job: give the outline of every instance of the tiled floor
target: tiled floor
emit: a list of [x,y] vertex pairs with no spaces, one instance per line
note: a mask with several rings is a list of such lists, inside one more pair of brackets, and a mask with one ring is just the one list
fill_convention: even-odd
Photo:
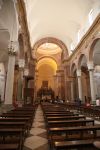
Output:
[[28,138],[26,138],[24,145],[24,146],[23,150],[49,150],[47,137],[46,132],[44,120],[43,113],[40,106],[38,106],[37,110],[35,115],[34,122],[30,131],[30,134]]

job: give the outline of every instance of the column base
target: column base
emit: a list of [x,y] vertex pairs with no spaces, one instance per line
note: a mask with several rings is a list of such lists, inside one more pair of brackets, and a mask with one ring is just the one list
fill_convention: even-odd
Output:
[[96,101],[91,101],[91,105],[96,105]]

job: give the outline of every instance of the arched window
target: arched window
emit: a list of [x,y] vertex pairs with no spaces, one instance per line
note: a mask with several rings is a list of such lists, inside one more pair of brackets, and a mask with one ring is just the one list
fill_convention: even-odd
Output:
[[93,22],[93,11],[95,10],[91,9],[88,16],[89,20],[89,21],[90,26]]

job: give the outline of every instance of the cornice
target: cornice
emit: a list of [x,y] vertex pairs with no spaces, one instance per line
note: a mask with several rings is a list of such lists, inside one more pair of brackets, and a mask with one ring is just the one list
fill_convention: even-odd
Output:
[[[24,38],[26,39],[25,42],[26,46],[28,47],[28,51],[30,56],[30,59],[32,59],[32,55],[31,51],[32,53],[31,49],[30,38],[28,27],[26,13],[25,4],[23,0],[17,0],[18,4],[18,8],[20,12],[18,12],[19,18],[21,18],[20,22],[21,20],[21,27],[25,29],[21,29],[24,30]],[[23,24],[23,25],[22,26],[22,24]]]
[[[93,23],[86,33],[82,38],[77,46],[73,52],[69,57],[69,58],[63,61],[63,63],[67,63],[71,61],[75,56],[76,58],[77,53],[81,51],[80,50],[85,43],[85,47],[86,49],[89,43],[86,42],[91,35],[94,31],[99,24],[100,26],[100,12],[99,15],[98,15]],[[92,38],[94,38],[93,36]]]

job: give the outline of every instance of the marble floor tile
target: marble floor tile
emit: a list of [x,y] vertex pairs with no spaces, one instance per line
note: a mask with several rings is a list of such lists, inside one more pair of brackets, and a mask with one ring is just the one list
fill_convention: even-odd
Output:
[[45,123],[43,113],[41,107],[39,106],[36,111],[34,120],[32,126],[31,131],[30,129],[30,134],[26,139],[25,141],[23,150],[49,150],[47,136],[46,132],[47,132],[45,128]]
[[39,126],[39,128],[44,129],[47,127],[43,125],[41,126]]
[[23,150],[33,150],[29,148],[25,146],[24,145]]
[[43,145],[48,143],[48,140],[44,138],[38,136],[35,136],[27,138],[24,144],[25,146],[33,150],[41,146],[43,146]]
[[46,129],[37,128],[33,128],[30,130],[30,134],[35,135],[36,135],[46,132]]
[[48,144],[46,144],[44,145],[39,147],[33,150],[49,150],[49,148]]
[[38,122],[34,122],[32,125],[32,127],[34,127],[45,126],[45,123],[43,122],[36,121]]
[[45,132],[46,133],[42,133],[37,136],[39,136],[47,139],[47,133]]
[[40,118],[36,119],[33,120],[35,121],[44,121],[44,119]]

